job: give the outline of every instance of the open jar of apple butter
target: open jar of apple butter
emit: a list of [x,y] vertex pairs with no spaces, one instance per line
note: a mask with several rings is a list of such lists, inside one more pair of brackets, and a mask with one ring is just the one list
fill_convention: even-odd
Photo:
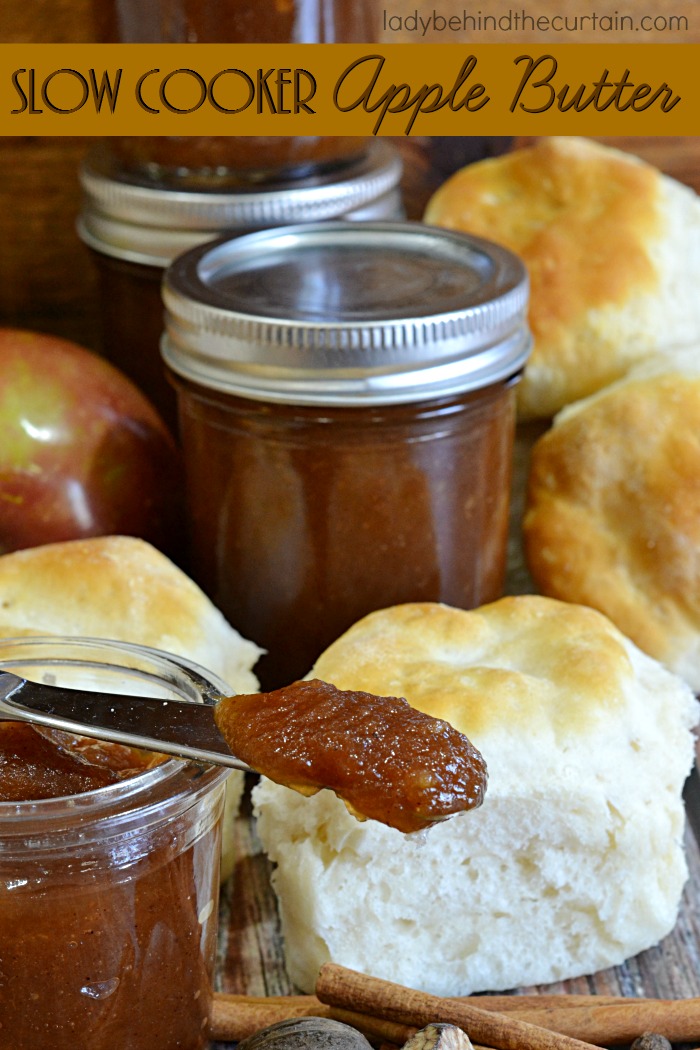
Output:
[[102,352],[143,390],[173,429],[176,421],[175,393],[165,377],[159,347],[162,330],[162,304],[160,288],[164,270],[178,255],[227,231],[232,235],[285,224],[341,218],[355,221],[402,218],[403,210],[400,185],[403,166],[396,148],[377,140],[362,158],[338,172],[319,173],[288,183],[283,180],[229,192],[214,189],[178,188],[165,180],[161,183],[131,177],[104,149],[93,150],[80,171],[84,199],[77,233],[90,249],[97,270],[102,328]]
[[269,651],[255,667],[265,689],[273,688],[306,674],[321,651],[357,619],[374,609],[408,601],[442,601],[468,609],[500,596],[505,571],[514,416],[514,387],[531,349],[526,317],[528,286],[524,265],[515,255],[486,241],[414,223],[330,223],[279,228],[194,249],[173,262],[165,277],[166,331],[161,349],[177,389],[191,532],[193,573],[234,625]]
[[[217,931],[220,835],[226,771],[43,729],[25,723],[0,721],[0,1046],[5,1050],[117,1050],[202,1050],[206,1045]],[[224,684],[179,658],[121,643],[39,637],[0,640],[0,667],[29,679],[113,692],[139,692],[200,702],[220,692]]]
[[[377,39],[378,7],[373,0],[254,0],[94,0],[93,6],[97,40],[112,43],[153,43],[300,44],[369,43]],[[125,170],[154,179],[179,179],[191,186],[260,184],[268,180],[293,179],[335,169],[362,158],[369,146],[369,138],[346,136],[232,136],[131,136],[110,138],[109,147]],[[239,98],[228,103],[230,107],[241,104]],[[194,85],[195,103],[199,87]]]

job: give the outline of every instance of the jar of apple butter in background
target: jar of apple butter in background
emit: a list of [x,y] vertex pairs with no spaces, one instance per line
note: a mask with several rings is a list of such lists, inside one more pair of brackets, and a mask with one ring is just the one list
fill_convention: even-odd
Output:
[[[295,44],[370,43],[377,38],[379,8],[375,0],[93,0],[97,41],[113,43],[158,43]],[[363,137],[339,136],[240,137],[232,136],[155,137],[143,136],[109,138],[108,145],[124,169],[159,180],[165,177],[203,186],[210,184],[226,185],[230,188],[283,178],[292,179],[339,168],[364,156],[370,140]],[[234,97],[227,101],[221,103],[232,108],[244,101]],[[195,84],[192,104],[196,104],[199,89]],[[235,115],[231,116],[232,130],[235,134]],[[227,91],[222,79],[221,91]]]
[[292,223],[340,218],[356,221],[402,217],[401,183],[402,163],[395,147],[377,140],[361,159],[337,172],[313,175],[290,183],[283,181],[233,192],[177,188],[165,180],[161,184],[130,177],[107,151],[98,148],[85,162],[80,174],[85,200],[78,222],[78,234],[91,250],[98,271],[103,354],[135,381],[174,428],[176,420],[175,393],[165,377],[159,349],[163,311],[160,288],[165,267],[180,254],[227,231],[234,233]]
[[[118,745],[102,744],[17,722],[0,722],[0,1046],[9,1050],[118,1050],[204,1050],[211,997],[217,932],[221,821],[227,770],[191,762],[167,760]],[[0,640],[0,668],[29,679],[104,691],[127,692],[201,701],[225,690],[224,684],[183,660],[137,646],[108,642],[39,637]]]
[[269,651],[255,668],[264,688],[273,688],[306,674],[321,651],[356,620],[373,609],[408,601],[441,601],[468,609],[500,596],[504,580],[514,419],[514,388],[531,348],[526,322],[528,287],[524,264],[510,252],[483,240],[414,223],[321,223],[266,231],[194,249],[173,262],[165,277],[166,331],[161,349],[178,391],[180,435],[184,453],[194,575],[235,626]]

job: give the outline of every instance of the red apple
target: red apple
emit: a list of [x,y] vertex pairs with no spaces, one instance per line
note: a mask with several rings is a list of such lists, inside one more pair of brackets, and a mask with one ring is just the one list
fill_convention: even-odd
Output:
[[157,413],[137,387],[106,360],[65,339],[21,330],[0,328],[0,553],[58,541],[107,534],[139,535],[174,557],[179,555],[181,529],[179,456],[175,442]]

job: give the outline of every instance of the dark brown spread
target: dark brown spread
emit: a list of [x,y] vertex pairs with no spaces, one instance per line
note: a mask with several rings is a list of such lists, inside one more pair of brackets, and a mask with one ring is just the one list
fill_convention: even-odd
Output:
[[327,683],[311,679],[269,693],[227,697],[218,703],[214,717],[231,750],[257,771],[272,780],[310,795],[323,788],[331,788],[356,816],[375,819],[406,833],[420,830],[457,813],[481,805],[488,779],[484,759],[467,738],[446,722],[413,709],[405,699],[339,690]]
[[[97,819],[90,809],[90,793],[145,770],[153,757],[120,745],[103,744],[49,731],[47,736],[25,723],[0,722],[0,1050],[127,1050],[204,1050],[211,992],[211,962],[215,953],[219,838],[218,825],[212,829],[199,802],[195,824],[187,812],[162,819],[153,806],[124,828],[125,811],[108,810]],[[38,811],[56,804],[62,809],[56,820]],[[42,800],[28,803],[25,831],[21,800]],[[169,799],[161,797],[158,807],[168,807]]]
[[[155,0],[127,3],[116,0],[96,0],[93,4],[98,41],[118,43],[175,43],[278,44],[369,43],[377,37],[377,10],[372,0],[334,0],[321,4],[298,0]],[[114,137],[109,143],[126,169],[162,177],[186,178],[203,174],[216,182],[232,185],[232,177],[237,173],[243,182],[257,183],[267,178],[301,176],[354,159],[365,151],[368,140],[354,136],[235,136],[235,113],[230,118],[232,135],[225,136],[168,136]],[[143,87],[147,103],[160,108],[159,92],[161,81],[171,70],[163,69],[161,76],[152,76]],[[226,100],[226,83],[222,82],[220,104],[233,107],[241,101]],[[259,104],[276,107],[278,103],[262,100]],[[290,103],[284,98],[281,106],[286,109]],[[187,82],[186,73],[179,77]]]
[[273,689],[306,675],[322,651],[361,617],[374,610],[409,601],[438,601],[469,609],[501,596],[505,569],[514,410],[513,389],[502,384],[457,398],[426,404],[347,408],[265,404],[199,388],[179,378],[181,434],[186,464],[193,575],[235,627],[268,651],[255,668],[263,689]]
[[221,187],[231,190],[244,187],[255,188],[266,181],[301,178],[317,172],[328,171],[357,159],[366,152],[366,140],[359,137],[266,136],[226,137],[213,136],[207,137],[140,136],[136,137],[114,137],[109,141],[112,152],[125,171],[143,176],[154,175],[165,187],[174,188],[183,180],[188,186]]
[[48,729],[40,729],[28,723],[14,722],[0,722],[0,801],[26,801],[75,795],[112,784],[127,776],[135,775],[152,765],[152,755],[118,744],[109,744]]
[[147,396],[175,435],[177,431],[177,410],[174,390],[165,377],[158,347],[162,329],[162,306],[160,289],[163,273],[162,268],[116,259],[93,251],[93,256],[96,266],[101,310],[102,352],[112,363],[132,379]]

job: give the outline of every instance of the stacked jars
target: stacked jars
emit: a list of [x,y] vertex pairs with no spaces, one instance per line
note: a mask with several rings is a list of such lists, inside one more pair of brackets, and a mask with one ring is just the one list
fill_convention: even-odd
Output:
[[[86,203],[79,224],[79,234],[93,251],[99,274],[104,354],[138,383],[172,426],[175,422],[175,397],[164,378],[158,350],[162,314],[159,288],[164,268],[182,252],[225,231],[239,233],[263,227],[325,219],[395,218],[403,214],[399,189],[401,167],[396,150],[363,137],[311,136],[229,136],[138,136],[109,138],[87,162],[81,174]],[[375,39],[377,10],[374,0],[151,0],[94,0],[94,16],[98,40],[107,43],[224,43],[228,45],[367,43]]]
[[161,282],[165,268],[181,253],[226,231],[233,234],[290,223],[342,218],[356,220],[399,217],[402,213],[400,185],[402,166],[396,149],[377,140],[350,164],[290,180],[269,181],[234,190],[198,185],[176,179],[151,179],[145,173],[135,174],[123,166],[113,150],[100,148],[88,158],[80,173],[85,201],[77,227],[81,238],[90,248],[98,270],[104,355],[137,383],[171,425],[175,426],[175,396],[164,375],[159,349],[162,326]]
[[[112,140],[82,171],[86,203],[80,222],[81,237],[93,249],[101,272],[106,353],[136,380],[178,430],[184,455],[191,546],[189,570],[237,629],[269,651],[255,670],[268,689],[305,674],[323,648],[358,618],[375,608],[406,601],[442,601],[468,608],[500,596],[504,578],[514,417],[513,388],[530,349],[526,325],[527,281],[521,261],[493,244],[401,222],[401,166],[393,146],[360,138],[136,138]],[[102,40],[130,42],[324,43],[367,42],[374,38],[374,0],[154,0],[99,0],[98,17]],[[162,327],[160,287],[165,269],[166,333],[158,350]]]

